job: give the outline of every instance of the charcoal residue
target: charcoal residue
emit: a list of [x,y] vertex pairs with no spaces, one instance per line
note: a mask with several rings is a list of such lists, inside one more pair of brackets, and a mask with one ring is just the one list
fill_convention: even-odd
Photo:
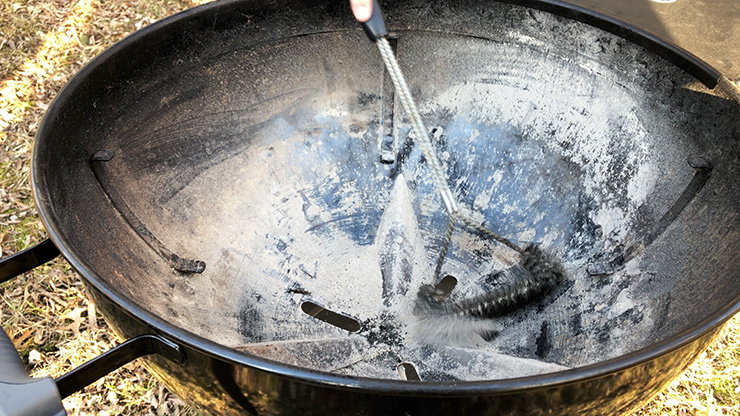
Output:
[[364,336],[371,345],[377,345],[382,344],[390,346],[400,346],[403,341],[403,336],[397,324],[394,324],[397,320],[385,313],[377,318],[369,319],[362,323],[363,330],[359,333]]
[[[264,333],[264,320],[258,309],[253,306],[249,302],[245,302],[240,310],[238,314],[238,325],[237,330],[244,338],[250,342],[262,342],[266,340],[263,335]],[[256,303],[258,300],[254,299]]]
[[552,348],[552,344],[549,336],[548,329],[549,325],[547,321],[543,321],[540,329],[540,333],[536,340],[536,355],[543,359],[548,355]]

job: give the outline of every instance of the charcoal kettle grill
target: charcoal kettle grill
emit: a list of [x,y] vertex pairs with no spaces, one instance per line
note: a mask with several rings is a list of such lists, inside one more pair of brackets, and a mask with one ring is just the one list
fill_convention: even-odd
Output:
[[[35,140],[32,175],[36,203],[51,240],[3,261],[3,279],[62,254],[84,279],[91,297],[124,344],[60,379],[27,380],[16,362],[1,385],[47,414],[63,411],[58,400],[139,355],[162,382],[186,401],[213,414],[612,414],[632,411],[662,389],[697,357],[740,306],[738,215],[739,88],[702,60],[647,32],[584,8],[555,1],[489,2],[475,0],[383,3],[391,44],[407,77],[456,199],[476,212],[475,220],[522,244],[535,243],[558,254],[568,275],[565,282],[543,298],[497,319],[483,346],[429,345],[414,338],[414,302],[419,286],[432,280],[448,223],[432,177],[380,59],[344,5],[321,1],[277,2],[225,1],[197,7],[143,29],[104,52],[70,81],[49,108]],[[517,259],[497,244],[469,230],[454,234],[441,272],[455,283],[450,296],[474,296],[502,284],[500,272]]]

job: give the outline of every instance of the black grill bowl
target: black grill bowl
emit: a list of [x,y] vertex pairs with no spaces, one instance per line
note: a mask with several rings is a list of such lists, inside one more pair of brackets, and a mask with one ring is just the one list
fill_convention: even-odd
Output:
[[[714,70],[691,55],[634,28],[555,1],[490,2],[477,0],[428,2],[413,0],[383,4],[395,47],[456,197],[486,224],[522,245],[533,242],[555,253],[564,262],[568,281],[540,302],[497,320],[500,330],[489,345],[501,354],[561,365],[568,369],[496,379],[470,378],[419,359],[420,382],[405,381],[350,365],[330,372],[328,365],[347,339],[366,339],[371,319],[391,315],[405,323],[419,283],[430,277],[447,223],[426,165],[388,82],[377,49],[366,39],[343,2],[315,1],[272,2],[224,1],[199,7],[164,20],[129,37],[99,56],[70,82],[51,105],[36,137],[32,174],[35,199],[52,240],[85,281],[93,300],[120,337],[159,334],[183,348],[186,361],[181,365],[156,356],[146,358],[148,368],[181,398],[215,414],[614,414],[631,412],[663,388],[695,359],[737,309],[740,295],[738,144],[740,122],[737,92]],[[445,272],[457,275],[463,295],[483,290],[508,257],[499,246],[463,232],[454,237]],[[413,239],[407,288],[385,295],[381,292],[388,221],[406,222],[404,240]],[[362,328],[355,336],[302,313],[300,305],[309,300],[356,320]],[[254,346],[314,339],[313,358],[255,351]],[[391,219],[391,201],[414,220]],[[362,360],[379,369],[386,362],[369,356],[375,337]],[[433,356],[432,347],[417,346],[413,357]],[[390,150],[391,158],[381,163],[381,152]]]

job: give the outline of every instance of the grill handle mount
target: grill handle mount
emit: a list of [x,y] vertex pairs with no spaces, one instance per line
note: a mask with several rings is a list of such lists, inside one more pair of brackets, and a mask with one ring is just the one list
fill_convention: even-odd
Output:
[[62,400],[109,373],[134,360],[154,353],[178,364],[184,364],[184,353],[178,345],[160,335],[141,335],[128,340],[56,379],[50,377],[32,378],[27,375],[23,364],[12,342],[5,331],[0,331],[0,416],[62,416],[66,415]]
[[[55,416],[61,416],[66,414],[55,382],[51,377],[37,378],[31,378],[27,374],[22,361],[9,336],[3,329],[0,333],[0,416],[50,415]],[[33,269],[57,257],[61,253],[49,238],[42,242],[25,250],[0,260],[0,283]]]
[[9,256],[0,260],[0,283],[4,282],[10,279],[35,268],[59,256],[60,252],[50,239],[46,239],[40,243],[15,254]]
[[[10,337],[3,329],[0,333],[0,416],[65,416],[66,412],[62,403],[62,399],[92,383],[107,374],[140,357],[152,354],[158,355],[178,364],[184,364],[185,358],[182,347],[162,336],[147,334],[132,338],[56,379],[50,377],[36,378],[29,377],[22,361]],[[0,283],[33,269],[57,257],[60,253],[52,241],[48,239],[25,250],[0,260]]]

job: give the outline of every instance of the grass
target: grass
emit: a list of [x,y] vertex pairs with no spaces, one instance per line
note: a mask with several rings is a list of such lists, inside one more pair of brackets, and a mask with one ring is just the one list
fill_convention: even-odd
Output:
[[740,316],[735,316],[728,324],[717,339],[700,357],[696,362],[662,393],[634,415],[638,416],[657,415],[704,415],[708,416],[727,415],[740,415]]
[[[29,179],[30,149],[40,120],[53,97],[75,72],[93,57],[126,35],[157,20],[197,4],[200,0],[5,0],[0,3],[0,250],[3,256],[16,252],[44,239],[45,235],[32,200]],[[118,343],[90,301],[86,299],[80,279],[63,260],[57,260],[0,286],[0,321],[13,340],[33,376],[59,375],[106,351]],[[655,415],[740,415],[740,318],[734,318],[716,341],[689,370],[636,414],[640,416]],[[64,400],[64,404],[70,415],[196,415],[194,411],[155,380],[135,361]]]
[[[0,250],[4,256],[21,250],[45,238],[31,195],[29,179],[30,152],[34,136],[44,112],[58,91],[86,62],[126,35],[173,13],[197,5],[197,0],[158,1],[152,0],[126,1],[86,0],[0,1]],[[85,297],[80,279],[63,260],[57,260],[0,286],[0,320],[18,349],[31,374],[35,376],[58,376],[111,348],[118,343],[92,304]],[[69,415],[193,415],[197,414],[149,375],[140,364],[134,362],[103,378],[63,401]]]

